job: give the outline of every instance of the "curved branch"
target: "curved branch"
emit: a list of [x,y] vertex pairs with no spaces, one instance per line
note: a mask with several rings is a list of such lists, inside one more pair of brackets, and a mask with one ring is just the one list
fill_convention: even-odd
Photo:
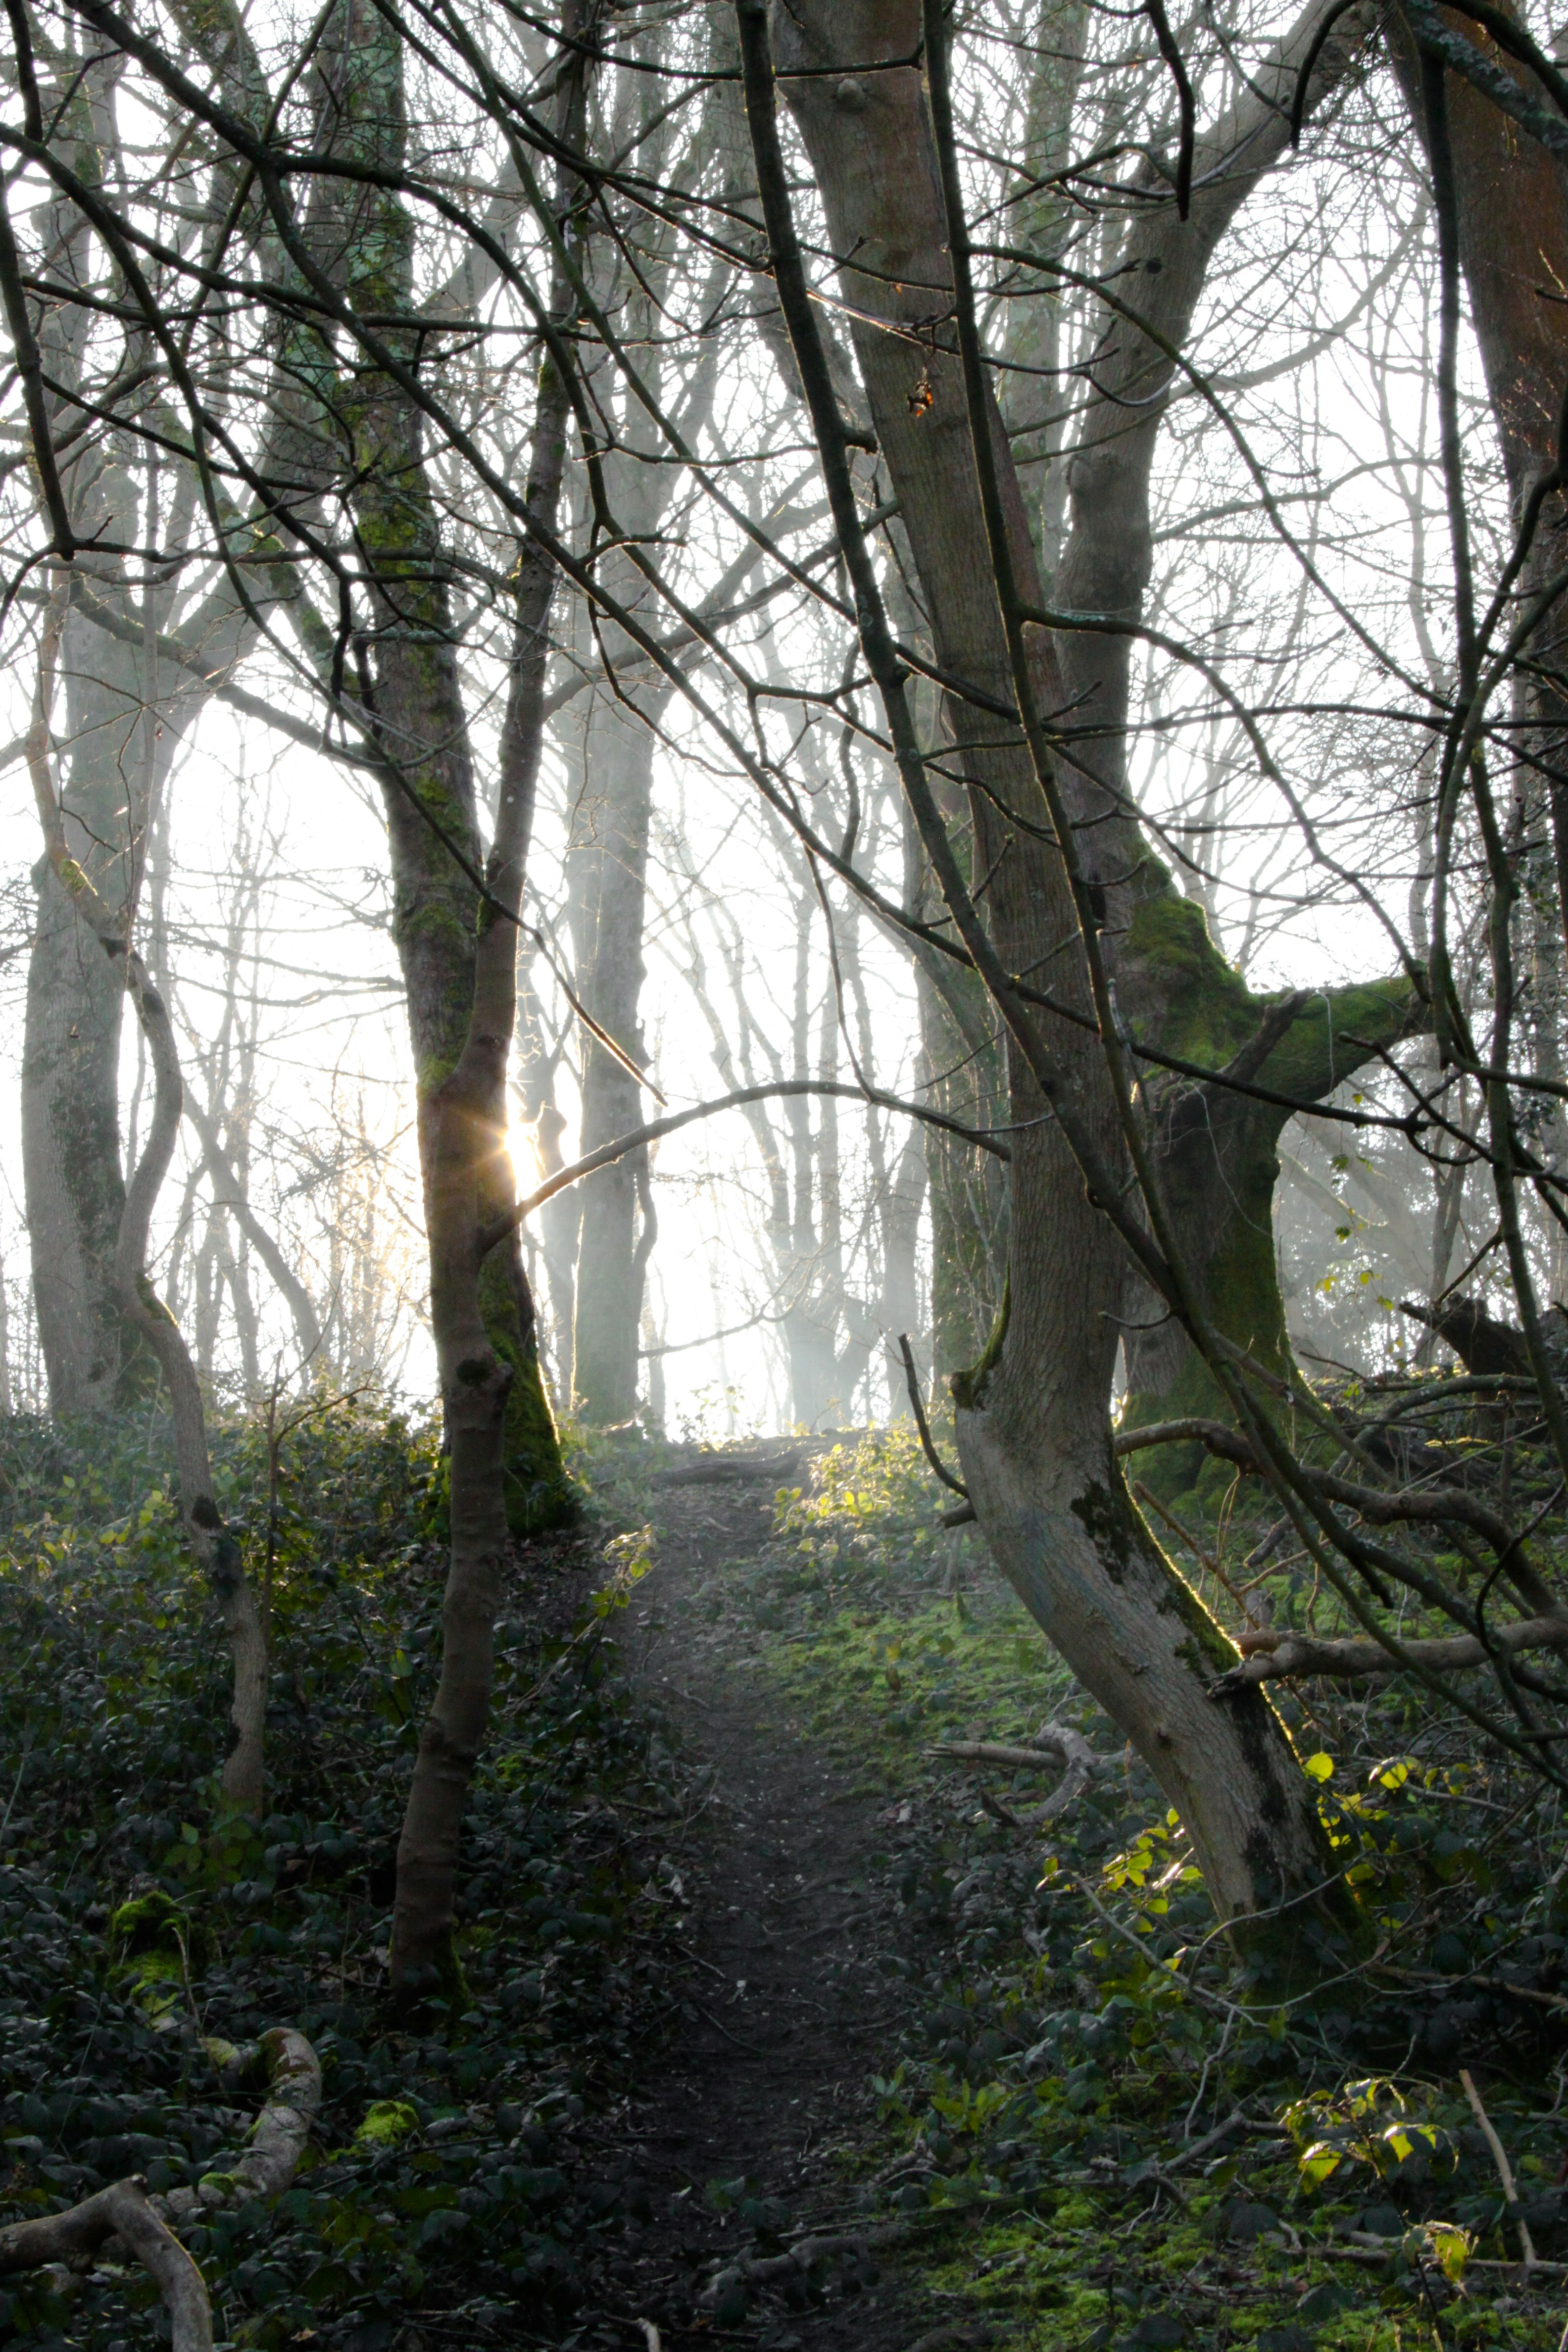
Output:
[[209,2054],[220,2059],[226,2087],[235,2087],[258,2063],[266,2068],[268,2093],[250,2134],[250,2147],[228,2173],[208,2175],[196,2189],[176,2189],[163,2200],[173,2218],[183,2221],[208,2207],[276,2196],[287,2187],[298,2168],[321,2100],[321,2063],[309,2040],[296,2029],[288,2026],[270,2029],[249,2049],[236,2052],[209,2044]]
[[914,1414],[922,1448],[929,1464],[943,1485],[968,1502],[968,1487],[945,1468],[937,1453],[931,1433],[909,1337],[905,1333],[899,1336],[898,1344],[906,1377],[907,1391]]
[[172,2352],[211,2352],[214,2342],[210,2305],[199,2267],[149,2203],[141,2176],[114,2183],[66,2212],[15,2223],[0,2231],[0,2275],[60,2263],[74,2270],[82,2267],[110,2238],[120,2238],[141,2261],[157,2286],[171,2322]]
[[993,1136],[878,1088],[826,1080],[794,1079],[746,1087],[671,1114],[613,1139],[588,1155],[555,1171],[479,1236],[479,1248],[482,1257],[521,1223],[561,1192],[636,1150],[720,1112],[768,1099],[828,1096],[871,1104],[899,1112],[953,1134],[1006,1161],[1011,1151]]
[[266,2066],[269,2089],[251,2134],[251,2147],[228,2175],[209,2175],[198,2185],[149,2200],[142,2176],[128,2177],[63,2212],[0,2228],[0,2275],[61,2263],[72,2269],[84,2268],[100,2248],[117,2236],[141,2261],[157,2286],[170,2318],[173,2352],[212,2352],[214,2339],[210,2304],[200,2269],[167,2224],[170,2218],[185,2221],[214,2208],[279,2195],[294,2177],[320,2105],[322,2076],[316,2054],[307,2037],[290,2026],[265,2032],[257,2044],[243,2052],[212,2041],[205,2045],[230,2088],[258,2061]]

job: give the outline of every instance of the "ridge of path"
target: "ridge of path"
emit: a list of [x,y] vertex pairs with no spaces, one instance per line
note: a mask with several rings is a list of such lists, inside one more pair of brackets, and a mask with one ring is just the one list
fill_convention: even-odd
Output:
[[661,1488],[655,1562],[619,1643],[634,1683],[680,1727],[682,1763],[706,1772],[709,1793],[685,1850],[691,1864],[678,2030],[649,2052],[621,2127],[650,2193],[652,2221],[621,2284],[669,2348],[731,2319],[736,2339],[772,2352],[961,2352],[990,2333],[957,2295],[933,2292],[895,2250],[870,2243],[864,2259],[832,2265],[825,2299],[789,2309],[776,2294],[755,2294],[743,2319],[700,2299],[724,2267],[770,2253],[738,2213],[714,2211],[705,2190],[744,2180],[744,2195],[777,2200],[784,2245],[805,2233],[852,2238],[869,2222],[846,2158],[875,2130],[869,2075],[887,2065],[910,1991],[878,1958],[908,1939],[885,1864],[887,1802],[856,1790],[851,1773],[791,1726],[735,1607],[699,1608],[700,1591],[722,1567],[755,1555],[769,1537],[774,1481]]

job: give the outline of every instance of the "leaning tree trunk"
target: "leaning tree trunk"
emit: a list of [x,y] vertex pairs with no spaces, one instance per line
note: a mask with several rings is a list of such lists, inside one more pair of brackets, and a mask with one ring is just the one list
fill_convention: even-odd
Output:
[[[1090,880],[1104,895],[1103,953],[1113,971],[1121,1013],[1139,1039],[1196,1065],[1316,1101],[1422,1021],[1415,988],[1407,977],[1333,992],[1329,1001],[1253,995],[1214,945],[1200,904],[1181,895],[1131,815],[1127,760],[1131,654],[1152,564],[1149,478],[1173,366],[1164,350],[1121,316],[1110,316],[1071,467],[1071,524],[1057,578],[1055,607],[1114,625],[1058,632],[1050,703],[1083,715],[1063,782]],[[1271,1234],[1279,1134],[1289,1112],[1147,1068],[1148,1092],[1159,1108],[1150,1141],[1173,1226],[1209,1319],[1277,1378],[1292,1370]],[[1288,120],[1261,89],[1248,91],[1201,142],[1189,219],[1154,205],[1129,234],[1115,276],[1163,344],[1185,341],[1217,242],[1288,138]],[[1178,1409],[1228,1414],[1217,1386],[1180,1328],[1165,1319],[1145,1343],[1135,1331],[1152,1306],[1136,1283],[1127,1301],[1130,1409],[1138,1419],[1168,1418]],[[981,529],[959,370],[951,357],[929,372],[934,404],[898,437],[930,490]],[[919,220],[900,223],[897,237],[918,289],[921,267],[944,271],[945,235],[934,184]],[[1342,81],[1367,33],[1359,10],[1341,19],[1313,69],[1314,104]],[[820,125],[879,121],[859,103],[870,86],[852,82],[826,96],[799,88],[790,97],[803,127],[812,108]],[[962,1203],[941,1203],[946,1265],[977,1256],[981,1237],[961,1230]],[[1282,46],[1275,72],[1284,93],[1324,11],[1315,5]],[[932,313],[930,283],[902,296],[872,295],[873,310],[908,320]],[[1146,1472],[1155,1483],[1186,1484],[1194,1466],[1186,1451]],[[1026,598],[1041,604],[1032,535],[1016,566]],[[998,453],[1016,520],[1026,509],[1008,455]],[[861,11],[885,44],[895,10]],[[1305,1034],[1281,1018],[1294,1001]],[[983,536],[973,559],[986,567]]]
[[[1125,1276],[1121,1244],[1087,1194],[1083,1172],[1016,1045],[1010,1054],[1015,1139],[1010,1321],[1004,1343],[957,1418],[961,1453],[982,1528],[1001,1566],[1069,1664],[1141,1750],[1186,1822],[1215,1906],[1229,1920],[1289,1905],[1287,1943],[1336,1875],[1305,1780],[1274,1712],[1210,1696],[1234,1650],[1134,1514],[1111,1454],[1107,1406]],[[1011,672],[983,519],[959,363],[934,338],[912,348],[907,325],[950,307],[946,227],[920,73],[902,64],[921,45],[919,7],[794,0],[773,19],[777,64],[818,183],[876,429],[920,572],[939,660],[995,703],[1011,701]],[[992,877],[995,950],[1007,971],[1034,971],[1050,957],[1054,992],[1086,1003],[1082,965],[1063,975],[1061,942],[1075,936],[1078,919],[1060,858],[1020,835],[1002,856],[995,803],[1045,815],[1033,769],[1013,726],[970,703],[957,714],[981,860]],[[840,427],[793,236],[760,0],[739,0],[753,140],[773,265],[829,482],[848,480]],[[1122,1162],[1119,1124],[1098,1040],[1059,1020],[1047,1033],[1077,1136],[1116,1172]],[[1015,564],[1032,577],[1028,527],[998,425],[986,421],[1003,479]],[[875,591],[847,529],[844,544],[863,619]],[[1047,653],[1040,663],[1045,707],[1062,706]],[[878,314],[898,319],[905,333],[879,332]],[[931,399],[910,401],[918,379]]]

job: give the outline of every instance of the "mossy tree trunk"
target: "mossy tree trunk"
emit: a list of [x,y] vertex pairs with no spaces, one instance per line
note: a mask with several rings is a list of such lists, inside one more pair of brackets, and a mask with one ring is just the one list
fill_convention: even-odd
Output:
[[[1234,1650],[1133,1512],[1110,1448],[1107,1405],[1126,1279],[1122,1244],[1086,1192],[1083,1176],[1021,1053],[1009,1046],[1014,1153],[1008,1328],[992,1370],[958,1415],[959,1445],[982,1528],[1002,1569],[1069,1664],[1141,1750],[1186,1822],[1215,1904],[1227,1920],[1289,1908],[1263,1935],[1278,1953],[1347,1917],[1310,1790],[1273,1710],[1212,1697],[1211,1685]],[[919,6],[792,0],[773,11],[773,50],[824,202],[839,273],[880,450],[901,509],[942,664],[996,701],[1011,700],[1010,672],[979,496],[958,360],[922,332],[914,351],[908,330],[929,317],[950,277],[945,222],[921,76],[903,63],[921,45]],[[971,702],[954,716],[979,862],[989,877],[995,947],[1008,971],[1048,971],[1058,997],[1086,1004],[1081,963],[1062,951],[1078,926],[1061,861],[1035,832],[1000,838],[998,804],[1045,817],[1032,767],[1013,726]],[[1099,1041],[1083,1028],[1047,1016],[1047,1034],[1078,1129],[1115,1172],[1123,1166],[1119,1126]],[[754,5],[740,0],[739,19],[750,37],[748,92],[775,256],[781,254],[782,167],[769,182]],[[991,422],[1014,562],[1032,588],[1035,563],[1026,512],[998,422]],[[1066,702],[1048,643],[1040,642],[1039,700],[1048,709]],[[816,425],[826,464],[842,462],[837,417],[825,407]],[[799,354],[815,331],[804,294],[790,321]]]
[[[1202,908],[1174,896],[1145,899],[1134,917],[1131,946],[1147,958],[1162,941],[1166,970],[1166,1014],[1160,1040],[1163,1049],[1203,1067],[1224,1072],[1230,1083],[1195,1081],[1175,1073],[1147,1072],[1144,1084],[1167,1212],[1183,1244],[1184,1261],[1214,1325],[1276,1381],[1290,1381],[1295,1370],[1279,1278],[1272,1215],[1281,1134],[1293,1113],[1287,1104],[1239,1091],[1238,1080],[1300,1104],[1322,1101],[1379,1050],[1426,1026],[1427,1007],[1406,979],[1355,984],[1317,993],[1253,994],[1215,954]],[[1184,1333],[1148,1286],[1132,1281],[1125,1311],[1126,1425],[1142,1425],[1187,1416],[1231,1418],[1219,1384]],[[1169,1496],[1194,1484],[1205,1462],[1201,1446],[1173,1444],[1142,1454],[1139,1475],[1156,1492]],[[1184,1002],[1172,977],[1184,961],[1192,972],[1191,994]]]

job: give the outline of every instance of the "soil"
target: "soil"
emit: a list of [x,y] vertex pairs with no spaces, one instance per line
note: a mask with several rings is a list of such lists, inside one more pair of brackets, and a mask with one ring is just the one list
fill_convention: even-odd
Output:
[[[625,2313],[655,2324],[665,2345],[732,2329],[767,2352],[921,2351],[983,2342],[956,2296],[934,2294],[894,2246],[868,2236],[863,2164],[852,2178],[849,2160],[876,2127],[870,2078],[892,2040],[904,1986],[881,1971],[878,1957],[905,1941],[893,1889],[872,1859],[888,1842],[886,1804],[864,1796],[787,1723],[729,1612],[706,1621],[693,1603],[711,1570],[755,1552],[769,1531],[772,1486],[672,1488],[660,1496],[658,1559],[621,1648],[641,1690],[682,1727],[682,1763],[711,1769],[703,1811],[683,1847],[679,2030],[653,2049],[618,2125],[616,2155],[648,2183],[650,2219],[621,2270]],[[822,2267],[811,2302],[792,2310],[774,2291],[711,2295],[719,2273],[812,2234],[862,2240],[864,2251]],[[768,2240],[758,2242],[742,2200],[774,2200]]]

